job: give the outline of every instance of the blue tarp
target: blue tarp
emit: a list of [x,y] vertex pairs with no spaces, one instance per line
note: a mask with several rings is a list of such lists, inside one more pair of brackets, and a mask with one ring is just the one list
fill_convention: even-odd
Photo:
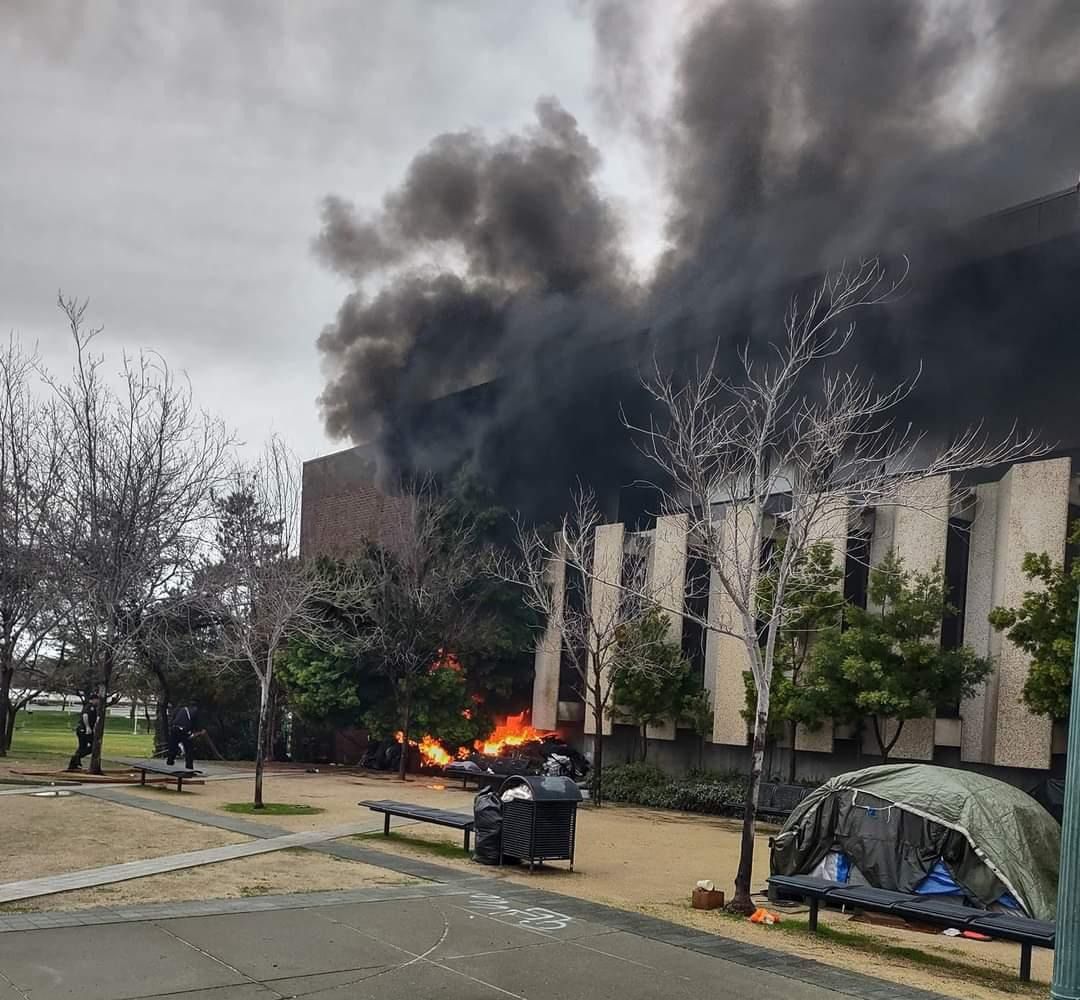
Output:
[[965,893],[955,881],[943,862],[939,859],[930,872],[914,890],[916,894],[955,895],[961,896]]
[[[945,896],[965,896],[964,891],[955,881],[943,861],[939,859],[930,872],[914,890],[918,894]],[[1011,909],[1021,910],[1020,904],[1006,891],[996,902],[1001,905]]]

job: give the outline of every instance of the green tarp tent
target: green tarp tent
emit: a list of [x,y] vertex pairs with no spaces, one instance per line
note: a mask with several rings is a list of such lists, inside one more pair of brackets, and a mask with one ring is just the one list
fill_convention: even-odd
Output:
[[917,764],[899,764],[873,767],[836,776],[812,792],[794,810],[773,843],[771,865],[773,874],[808,874],[832,851],[843,852],[871,886],[913,892],[940,859],[971,901],[988,907],[1008,891],[1032,918],[1054,920],[1060,851],[1060,827],[1050,814],[1026,792],[1008,784],[970,771]]

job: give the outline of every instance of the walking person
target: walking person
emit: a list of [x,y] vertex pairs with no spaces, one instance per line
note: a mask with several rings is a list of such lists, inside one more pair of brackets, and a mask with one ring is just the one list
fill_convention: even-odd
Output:
[[80,770],[82,759],[92,752],[94,734],[98,717],[98,697],[96,693],[91,695],[80,713],[76,729],[78,746],[69,763],[67,770],[72,771]]
[[198,705],[193,701],[187,705],[180,707],[173,715],[170,726],[169,743],[166,765],[173,766],[182,745],[185,759],[185,765],[188,770],[193,770],[194,758],[194,752],[193,741],[196,734],[196,729],[198,718]]

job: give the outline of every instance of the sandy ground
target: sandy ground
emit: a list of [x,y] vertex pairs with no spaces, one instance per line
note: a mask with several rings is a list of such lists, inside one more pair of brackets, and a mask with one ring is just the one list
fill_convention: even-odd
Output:
[[3,796],[0,800],[0,882],[33,878],[247,841],[251,838],[73,794],[63,797],[40,797],[33,795]]
[[[583,808],[579,813],[576,872],[554,864],[535,874],[504,870],[503,877],[591,900],[637,910],[741,940],[755,941],[831,964],[954,996],[990,1000],[1020,993],[1043,995],[1016,982],[1018,947],[1004,942],[970,942],[910,930],[852,922],[845,914],[823,913],[822,921],[860,935],[864,950],[813,936],[757,926],[720,914],[692,910],[688,900],[695,880],[710,877],[729,892],[737,861],[738,824],[728,820],[610,805],[601,810]],[[207,847],[243,839],[224,832],[123,807],[71,797],[56,801],[13,796],[0,800],[0,832],[16,819],[14,843],[32,845],[42,829],[68,830],[66,842],[39,858],[36,848],[24,847],[16,857],[40,874],[174,852],[178,843]],[[205,898],[335,887],[398,879],[391,873],[300,851],[253,858],[51,899],[42,909],[161,898]],[[267,816],[266,823],[295,831],[326,827],[363,818],[360,799],[393,798],[469,812],[474,794],[435,780],[415,779],[404,785],[392,778],[337,771],[310,774],[294,771],[266,775],[263,792],[267,802],[304,803],[325,810],[316,816]],[[178,795],[173,790],[129,788],[132,793],[215,813],[227,802],[247,801],[251,794],[251,778],[209,782]],[[910,948],[946,959],[954,968],[929,968],[898,956],[866,953],[877,945]],[[467,859],[432,858],[429,850],[375,837],[364,841],[382,850],[412,854],[478,871]],[[400,833],[422,840],[461,844],[458,832],[426,825],[399,826]],[[763,888],[768,866],[767,828],[756,839],[755,886]],[[1049,982],[1053,955],[1036,949],[1033,964],[1034,979]],[[805,921],[805,914],[799,911],[786,913],[789,926]],[[11,855],[0,860],[0,873],[11,863]],[[995,988],[993,974],[1001,975],[1003,989]],[[84,806],[99,813],[76,812]]]
[[[56,755],[38,754],[19,754],[0,757],[0,790],[10,786],[3,783],[5,778],[12,777],[19,785],[35,780],[16,773],[26,770],[34,771],[57,770],[65,767],[68,759]],[[49,779],[42,779],[42,784],[47,784]]]
[[94,888],[61,894],[1,907],[2,911],[68,910],[141,903],[229,898],[407,884],[418,880],[354,861],[339,859],[300,849],[283,851]]

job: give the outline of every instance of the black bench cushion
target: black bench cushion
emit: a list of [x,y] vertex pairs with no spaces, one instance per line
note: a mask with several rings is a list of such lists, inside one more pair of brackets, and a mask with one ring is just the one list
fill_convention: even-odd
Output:
[[910,894],[891,890],[881,889],[869,886],[854,886],[842,885],[829,893],[827,898],[829,903],[843,903],[847,905],[862,906],[867,908],[886,912],[890,912],[896,904],[908,901],[912,898]]
[[822,899],[832,890],[843,887],[843,883],[807,876],[771,875],[768,880],[770,885],[793,893],[800,893],[807,896]]
[[985,915],[986,911],[946,901],[913,897],[906,901],[897,903],[892,912],[907,919],[948,927],[964,929],[974,920]]
[[1022,943],[1028,943],[1052,949],[1055,943],[1055,923],[999,912],[991,912],[982,914],[969,924],[969,929],[992,936]]
[[389,800],[376,800],[359,803],[375,811],[389,813],[405,818],[413,818],[437,824],[459,828],[471,827],[474,823],[473,815],[407,803]]

